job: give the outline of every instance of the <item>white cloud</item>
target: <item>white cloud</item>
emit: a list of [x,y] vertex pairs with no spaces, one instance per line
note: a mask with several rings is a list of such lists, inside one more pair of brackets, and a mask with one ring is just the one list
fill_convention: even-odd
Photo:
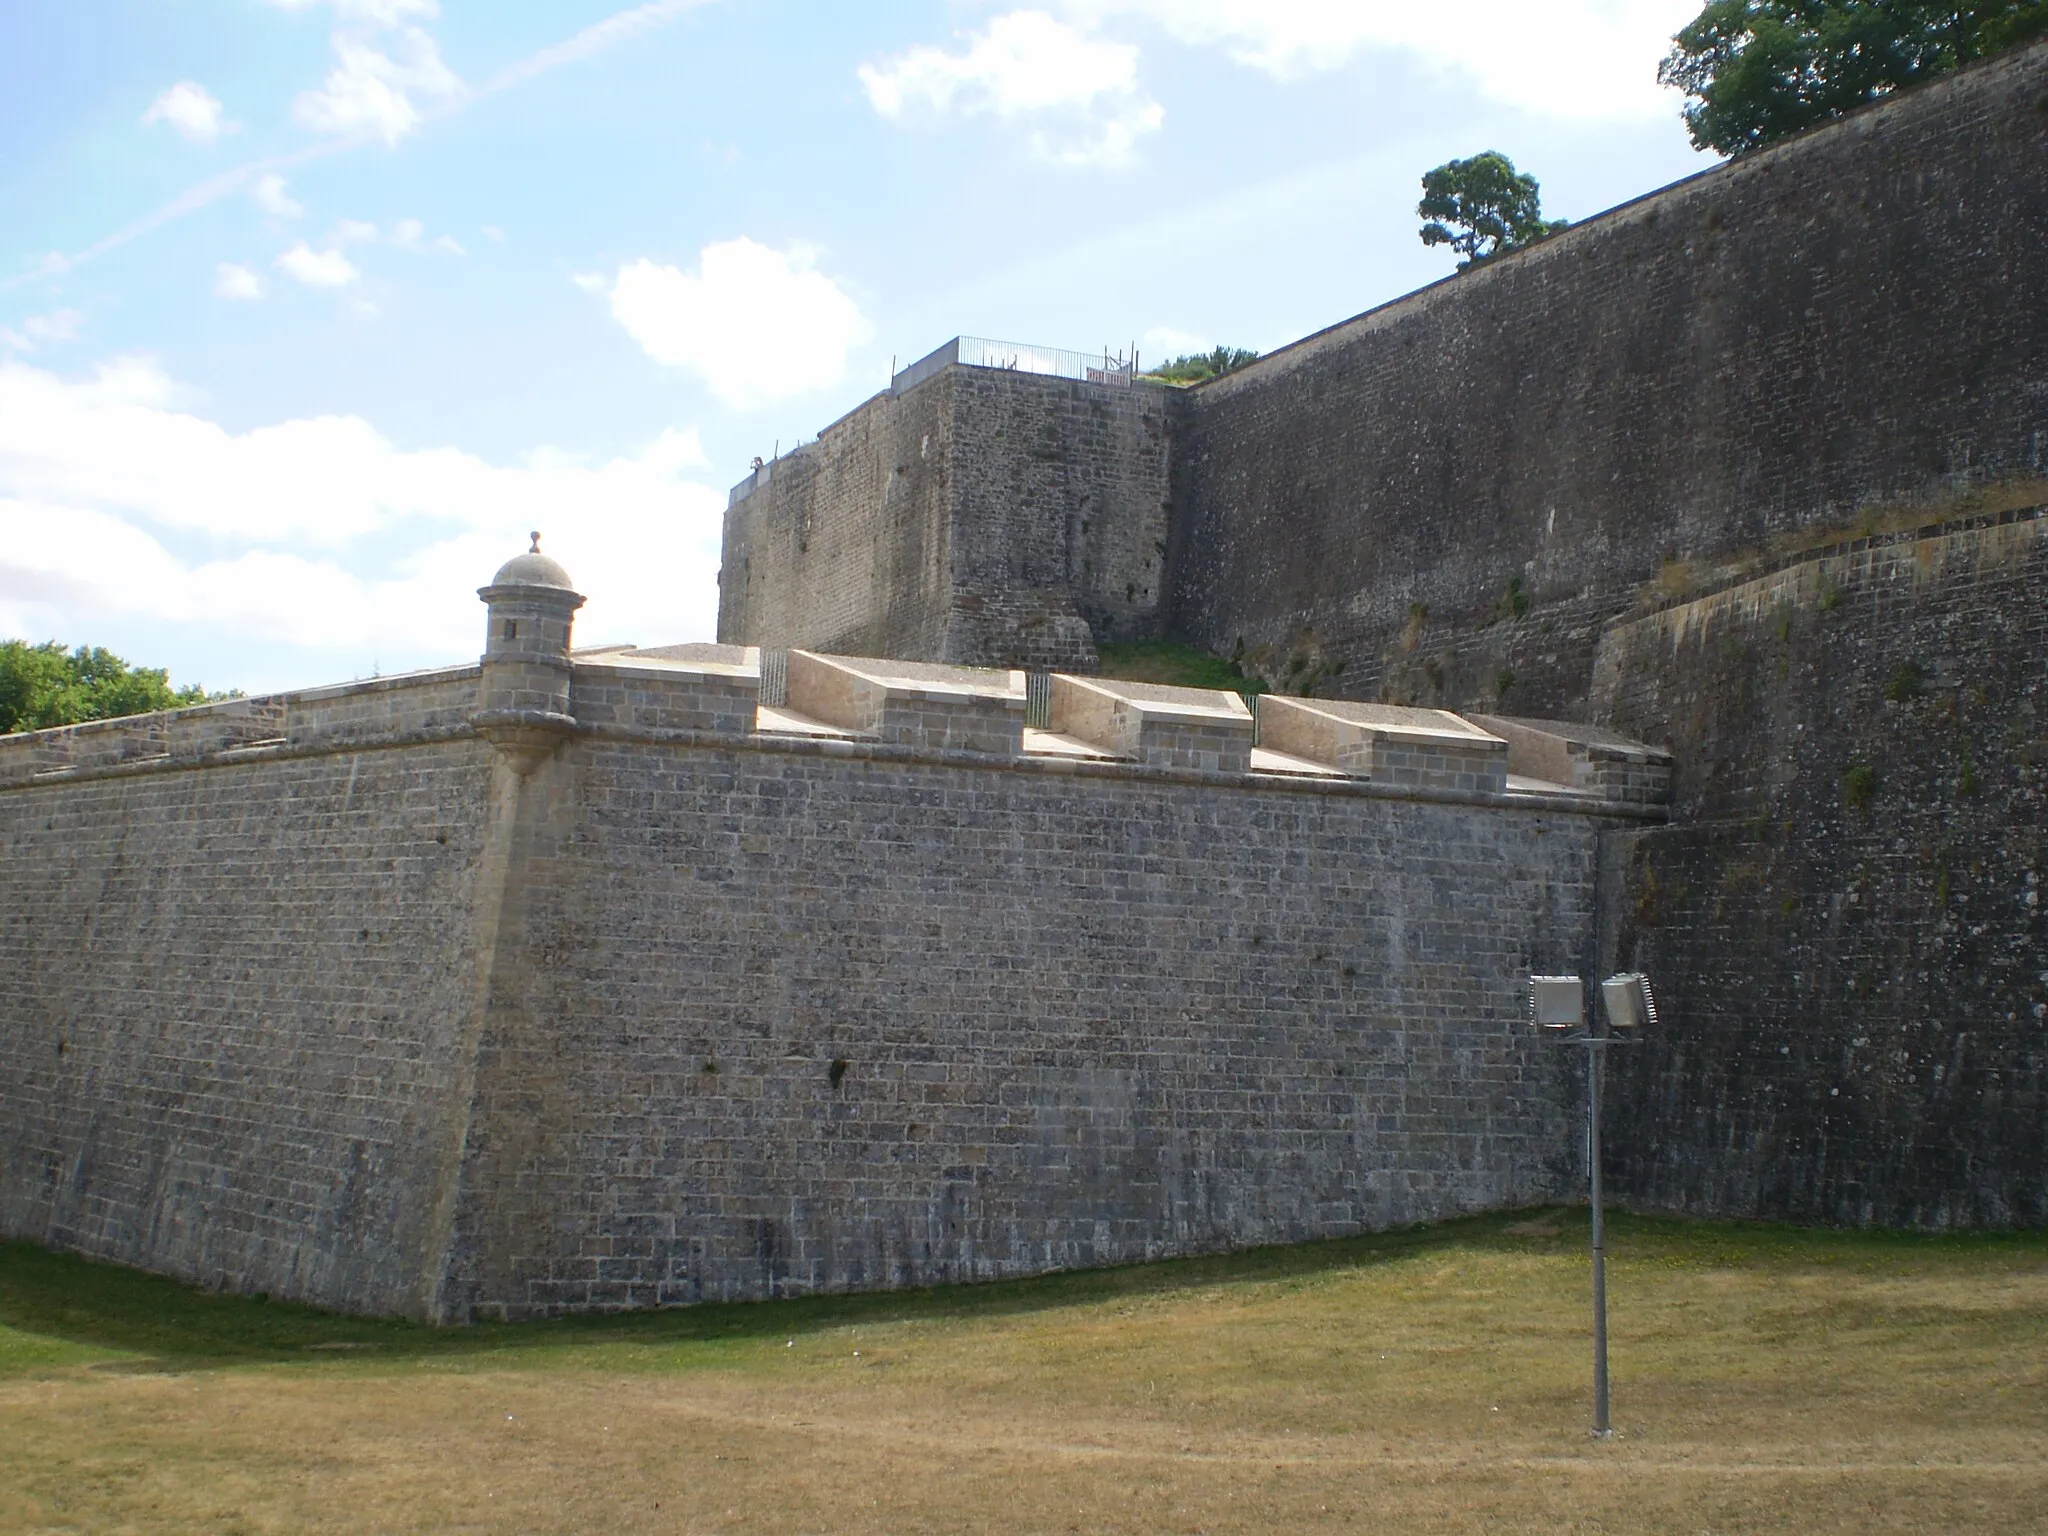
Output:
[[222,103],[198,83],[187,80],[178,82],[163,92],[146,111],[141,120],[145,126],[161,122],[169,126],[188,142],[209,146],[225,133],[234,132],[236,126],[226,121]]
[[86,316],[81,310],[61,308],[46,314],[29,316],[22,321],[19,329],[0,325],[0,348],[10,352],[31,353],[47,345],[68,343],[78,338]]
[[1085,25],[1130,18],[1149,23],[1184,45],[1222,48],[1236,61],[1283,80],[1340,67],[1365,50],[1400,50],[1418,58],[1437,73],[1469,75],[1487,96],[1549,116],[1585,119],[1656,116],[1672,110],[1671,96],[1655,82],[1656,63],[1669,49],[1671,36],[1697,14],[1700,0],[1554,0],[1538,6],[1523,0],[1467,0],[1451,21],[1446,12],[1397,0],[1057,0],[1062,12]]
[[464,247],[451,236],[443,235],[427,240],[423,222],[414,218],[404,218],[393,224],[389,242],[398,248],[415,253],[439,252],[456,255],[466,255]]
[[488,239],[495,243],[502,243],[505,238],[504,232],[500,227],[493,225],[486,225],[481,227],[481,233]]
[[107,616],[227,629],[252,652],[278,642],[403,665],[470,659],[480,646],[482,616],[473,591],[538,528],[591,601],[576,622],[579,642],[708,638],[714,623],[723,494],[677,475],[703,462],[695,431],[670,431],[641,453],[593,464],[544,450],[503,466],[451,448],[401,451],[358,416],[297,419],[239,434],[177,407],[181,389],[148,360],[125,359],[84,380],[67,380],[17,362],[0,361],[0,634],[84,634]]
[[329,237],[330,245],[375,242],[379,233],[378,226],[373,222],[355,220],[345,218],[338,220]]
[[217,268],[213,291],[217,297],[241,301],[259,301],[265,294],[265,287],[260,277],[252,270],[238,264],[223,262]]
[[418,97],[434,105],[459,95],[463,84],[441,61],[435,41],[419,28],[405,28],[393,44],[372,43],[337,33],[332,43],[338,60],[319,89],[305,92],[294,100],[293,119],[317,132],[343,136],[369,136],[393,146],[419,126],[424,114]]
[[[813,269],[814,255],[801,245],[781,252],[745,238],[704,246],[696,273],[642,259],[620,268],[609,290],[612,315],[656,362],[697,372],[718,398],[741,409],[836,384],[845,374],[849,352],[871,339],[874,330],[855,303],[833,279]],[[604,292],[603,279],[572,278],[588,291]]]
[[299,217],[304,211],[303,206],[289,195],[287,178],[277,173],[267,173],[257,178],[251,189],[251,195],[261,209],[275,217],[286,219]]
[[358,269],[338,250],[314,251],[302,240],[276,259],[275,266],[304,285],[322,288],[339,288],[355,282],[359,276]]
[[993,18],[985,30],[968,36],[963,53],[922,45],[877,65],[864,63],[857,72],[875,111],[894,121],[985,115],[1029,127],[1031,148],[1042,158],[1073,165],[1116,166],[1130,163],[1138,139],[1162,125],[1164,109],[1140,90],[1137,75],[1138,48],[1089,35],[1041,11],[1017,11]]

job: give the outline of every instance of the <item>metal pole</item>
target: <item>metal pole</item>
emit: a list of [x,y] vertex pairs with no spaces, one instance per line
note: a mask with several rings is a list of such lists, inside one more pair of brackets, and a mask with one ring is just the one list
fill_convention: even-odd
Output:
[[1592,1279],[1594,1323],[1594,1434],[1606,1437],[1611,1431],[1609,1416],[1609,1384],[1602,1192],[1600,1119],[1601,1115],[1601,1071],[1605,1055],[1600,1044],[1591,1044],[1588,1053],[1589,1081],[1589,1162],[1591,1205]]

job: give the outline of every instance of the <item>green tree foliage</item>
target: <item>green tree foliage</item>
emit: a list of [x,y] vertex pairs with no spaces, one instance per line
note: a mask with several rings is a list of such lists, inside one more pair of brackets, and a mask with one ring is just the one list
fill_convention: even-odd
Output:
[[2048,0],[1979,0],[1975,4],[1935,3],[1931,0],[1714,0],[1677,35],[1659,70],[1659,81],[1683,90],[1689,100],[1683,115],[1695,147],[1738,156],[1965,64],[2048,33]]
[[1237,370],[1256,360],[1260,354],[1253,350],[1227,346],[1219,346],[1207,353],[1183,355],[1156,369],[1147,370],[1147,377],[1182,385],[1198,383]]
[[1417,211],[1427,222],[1419,233],[1425,246],[1448,245],[1464,257],[1459,270],[1533,243],[1567,228],[1567,220],[1548,221],[1542,217],[1539,184],[1534,177],[1518,173],[1510,158],[1496,151],[1488,151],[1468,159],[1451,161],[1422,176],[1424,194]]
[[36,645],[11,640],[0,643],[0,733],[38,729],[193,705],[208,701],[209,696],[199,686],[172,689],[165,670],[133,667],[106,649],[81,647],[69,652],[55,641]]

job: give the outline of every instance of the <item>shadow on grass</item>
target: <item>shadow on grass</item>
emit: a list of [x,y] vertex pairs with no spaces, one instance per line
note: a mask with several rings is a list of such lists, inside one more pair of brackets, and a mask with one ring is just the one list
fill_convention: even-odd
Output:
[[[531,1323],[439,1328],[400,1320],[357,1317],[257,1297],[225,1295],[117,1265],[95,1262],[21,1241],[0,1243],[0,1326],[88,1350],[114,1352],[129,1368],[191,1370],[275,1361],[342,1358],[361,1350],[375,1359],[477,1358],[530,1348],[590,1343],[651,1345],[793,1337],[850,1324],[991,1318],[1227,1285],[1304,1279],[1398,1261],[1467,1252],[1539,1251],[1565,1256],[1580,1250],[1587,1226],[1584,1208],[1552,1208],[1482,1216],[1364,1236],[1000,1282],[584,1315]],[[1918,1234],[1822,1230],[1615,1213],[1610,1222],[1610,1257],[1708,1267],[1903,1262],[2004,1251],[2048,1255],[2048,1233]]]

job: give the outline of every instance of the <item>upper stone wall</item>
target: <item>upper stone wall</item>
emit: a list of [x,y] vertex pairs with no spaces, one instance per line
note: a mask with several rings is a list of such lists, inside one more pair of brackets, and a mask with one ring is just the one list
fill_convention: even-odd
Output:
[[733,491],[724,526],[718,637],[731,644],[940,659],[950,599],[952,374],[950,370],[912,390],[878,395],[821,433],[818,440],[765,467]]
[[2048,471],[2048,46],[1989,63],[1684,183],[1310,338],[1177,399],[1170,627],[1178,637],[1227,653],[1240,641],[1269,677],[1321,673],[1321,691],[1523,713],[1578,714],[1598,633],[1667,563],[1762,549],[1856,518],[1869,505]]
[[764,468],[734,491],[725,526],[719,634],[728,643],[985,666],[1093,669],[1097,642],[1155,633],[1167,532],[1168,439],[1164,387],[1145,383],[1111,385],[1004,369],[953,365],[901,392],[880,394],[822,433],[818,441]]

